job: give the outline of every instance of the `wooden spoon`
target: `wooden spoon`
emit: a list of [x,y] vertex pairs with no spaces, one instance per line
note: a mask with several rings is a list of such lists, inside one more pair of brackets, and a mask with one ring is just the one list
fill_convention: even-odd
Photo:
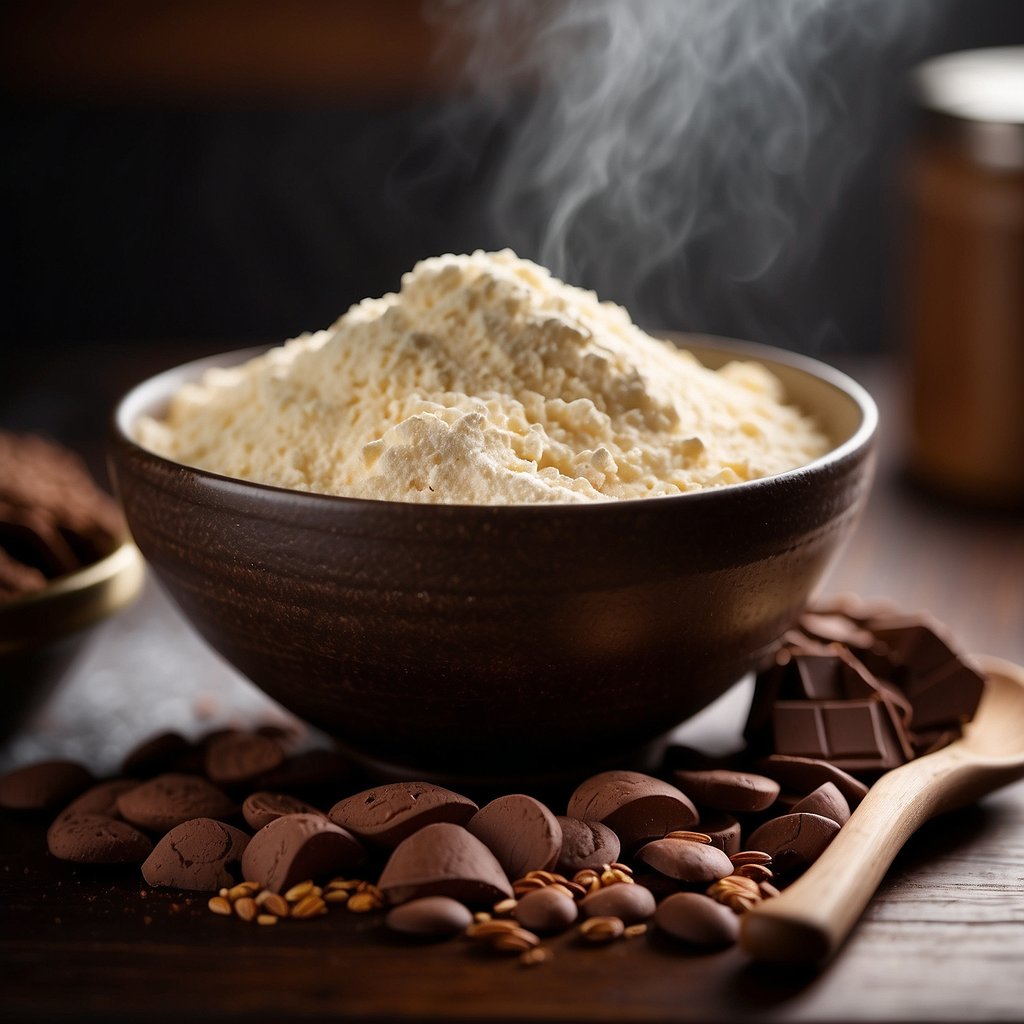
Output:
[[878,780],[821,857],[789,888],[743,915],[740,943],[757,960],[786,963],[822,963],[836,952],[864,910],[900,848],[921,825],[934,816],[971,803],[992,790],[1024,777],[1024,668],[989,656],[974,659],[989,681],[973,721],[965,728],[963,737],[943,749],[891,770]]

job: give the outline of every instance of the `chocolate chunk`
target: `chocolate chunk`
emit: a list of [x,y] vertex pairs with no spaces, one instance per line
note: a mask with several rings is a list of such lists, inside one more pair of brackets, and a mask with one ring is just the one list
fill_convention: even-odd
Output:
[[561,932],[570,927],[577,920],[578,910],[574,899],[558,889],[548,886],[527,893],[519,899],[513,911],[513,917],[523,928],[539,933]]
[[43,810],[64,804],[96,781],[93,775],[81,765],[73,761],[53,760],[36,763],[12,770],[0,776],[0,808],[23,811]]
[[98,815],[113,818],[118,817],[117,801],[121,795],[137,787],[139,783],[132,779],[113,779],[99,783],[85,791],[62,810],[56,820],[83,815]]
[[390,903],[398,904],[425,896],[444,895],[473,906],[492,906],[495,902],[513,895],[508,879],[495,857],[485,845],[461,826],[447,822],[439,822],[426,826],[407,837],[393,851],[381,874],[378,884]]
[[560,825],[552,812],[535,798],[522,794],[511,794],[494,799],[478,811],[466,825],[467,830],[483,842],[495,856],[509,878],[519,879],[532,869],[548,870],[554,867],[562,848],[562,834]]
[[773,710],[774,747],[777,753],[822,759],[848,771],[886,771],[913,758],[913,751],[906,739],[902,726],[891,704],[887,700],[873,699],[776,701]]
[[64,812],[50,827],[47,833],[47,848],[52,855],[62,860],[86,864],[140,863],[148,857],[153,848],[151,840],[131,825],[102,814]]
[[250,838],[239,829],[210,818],[202,817],[180,823],[170,830],[158,843],[141,867],[143,876],[148,885],[199,891],[215,891],[224,886],[231,886],[235,881],[233,870],[242,860]]
[[330,819],[353,833],[366,843],[386,849],[392,849],[414,832],[427,825],[443,821],[464,826],[479,809],[474,802],[456,792],[425,782],[387,784],[355,794],[336,803],[329,812]]
[[687,829],[697,821],[698,815],[693,803],[675,787],[661,780],[637,772],[614,770],[601,773],[583,782],[570,797],[566,815],[580,819],[600,821],[617,833],[624,850],[632,850],[643,843],[677,829]]
[[285,761],[285,752],[279,740],[257,734],[242,732],[231,732],[213,739],[206,745],[205,760],[205,771],[210,780],[221,785],[231,785],[247,782],[280,766]]
[[911,672],[904,689],[912,708],[912,722],[915,730],[939,729],[954,724],[959,726],[973,718],[984,691],[985,681],[983,676],[965,661],[956,659],[945,666],[926,675]]
[[288,757],[277,767],[248,782],[255,789],[303,794],[331,790],[335,794],[352,776],[352,764],[342,755],[335,750],[315,749]]
[[617,917],[627,924],[638,923],[647,919],[655,913],[656,903],[654,895],[646,886],[636,883],[615,883],[591,892],[580,901],[579,910],[583,917]]
[[746,844],[749,849],[762,851],[772,856],[774,868],[781,872],[803,867],[812,863],[822,854],[840,829],[840,825],[831,818],[809,813],[791,813],[771,820],[759,827],[747,840]]
[[247,823],[254,831],[258,831],[275,819],[290,814],[318,814],[326,817],[319,809],[297,798],[288,795],[264,792],[255,792],[246,798],[242,806],[242,813]]
[[720,947],[735,944],[739,933],[739,919],[733,911],[707,896],[701,894],[680,892],[668,896],[658,905],[655,915],[655,925],[668,935],[695,946],[706,947]]
[[741,829],[738,820],[731,815],[723,812],[719,813],[704,814],[693,830],[702,832],[710,837],[712,845],[729,855],[740,851]]
[[445,896],[428,896],[393,907],[386,916],[385,923],[391,930],[416,937],[443,939],[464,931],[473,921],[472,913],[464,904]]
[[151,736],[136,746],[125,756],[122,766],[122,772],[129,777],[143,778],[178,768],[184,755],[193,749],[192,745],[182,736],[176,732],[168,731]]
[[618,836],[604,824],[594,821],[585,821],[564,816],[557,816],[562,835],[562,847],[554,869],[560,873],[570,876],[581,870],[588,868],[598,869],[619,859],[621,846]]
[[842,700],[869,699],[876,695],[878,688],[877,683],[864,667],[847,651],[841,648],[834,648],[831,653],[824,655],[799,654],[792,661],[799,684],[799,696],[809,700]]
[[140,784],[118,797],[117,812],[130,823],[157,832],[165,832],[183,822],[199,818],[226,818],[236,813],[237,807],[222,791],[200,776],[172,773],[167,773]]
[[245,879],[255,881],[274,892],[283,892],[302,881],[323,879],[329,876],[344,874],[361,865],[367,859],[363,847],[351,833],[319,814],[292,814],[275,818],[253,836],[242,859],[242,868]]
[[841,826],[849,820],[851,812],[847,801],[832,782],[827,782],[793,805],[790,813],[811,813],[832,819]]
[[780,790],[779,784],[768,777],[749,773],[719,769],[707,771],[675,771],[674,776],[681,790],[697,804],[717,810],[746,813],[765,810],[775,802]]
[[665,876],[691,884],[710,883],[733,873],[733,865],[726,853],[712,845],[690,840],[669,837],[646,844],[636,854],[637,858]]
[[786,790],[800,796],[808,794],[826,782],[832,782],[842,794],[851,807],[857,807],[866,794],[869,787],[827,761],[810,758],[775,754],[762,759],[754,765],[758,772],[776,780]]

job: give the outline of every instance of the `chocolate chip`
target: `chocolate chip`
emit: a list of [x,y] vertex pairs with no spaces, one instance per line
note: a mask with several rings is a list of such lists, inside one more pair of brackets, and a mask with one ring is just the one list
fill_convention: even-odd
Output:
[[680,892],[668,896],[658,905],[655,915],[655,922],[659,929],[679,940],[700,947],[721,947],[735,944],[739,933],[739,924],[737,915],[727,907],[702,894]]
[[585,821],[564,816],[556,816],[562,832],[562,847],[554,869],[563,874],[570,876],[583,869],[599,869],[618,860],[622,848],[618,837],[608,826],[596,821]]
[[779,795],[780,787],[776,781],[765,776],[742,772],[720,769],[704,771],[675,771],[674,776],[682,791],[697,804],[717,810],[746,813],[764,810],[771,806]]
[[318,814],[293,814],[275,818],[253,836],[242,859],[242,868],[246,880],[256,881],[265,888],[281,893],[302,881],[346,873],[365,862],[365,850],[351,833]]
[[254,733],[232,732],[214,738],[206,745],[205,760],[205,771],[210,780],[220,785],[232,785],[249,781],[280,766],[285,761],[285,752],[280,742],[276,739]]
[[147,777],[177,768],[185,754],[193,749],[192,745],[182,736],[176,732],[169,731],[154,735],[140,743],[125,756],[122,766],[122,772],[129,777]]
[[746,844],[750,849],[763,851],[773,857],[773,868],[784,872],[809,865],[821,855],[839,831],[840,825],[830,818],[810,813],[791,813],[770,820],[759,827],[747,840]]
[[148,885],[199,891],[212,891],[234,884],[235,878],[231,869],[241,861],[250,838],[238,829],[211,818],[202,817],[180,823],[170,830],[158,843],[141,867],[143,876]]
[[98,815],[114,818],[118,816],[117,803],[120,796],[137,787],[139,783],[132,779],[112,779],[94,785],[76,798],[61,811],[56,820],[83,815]]
[[562,849],[562,831],[557,819],[549,809],[537,800],[524,794],[511,794],[494,799],[477,812],[466,825],[467,830],[486,845],[495,856],[509,878],[517,879],[534,869],[548,870],[554,866]]
[[390,903],[397,904],[428,895],[445,895],[473,906],[490,906],[499,900],[513,896],[509,882],[496,858],[483,843],[461,826],[446,821],[428,825],[407,837],[395,848],[381,874],[378,884]]
[[84,864],[140,863],[145,860],[153,848],[151,840],[131,825],[103,814],[71,813],[64,812],[50,827],[47,833],[47,846],[50,853],[59,859]]
[[291,814],[318,814],[325,816],[319,809],[297,798],[288,795],[264,792],[255,792],[246,798],[242,806],[242,813],[247,823],[254,831],[258,831],[278,817]]
[[732,873],[734,866],[726,853],[712,845],[685,839],[664,838],[647,844],[637,852],[636,857],[663,875],[691,884],[710,883]]
[[577,920],[578,910],[574,899],[560,890],[550,886],[545,887],[527,893],[519,899],[513,911],[513,917],[524,928],[537,933],[561,932],[567,929]]
[[200,776],[172,773],[167,773],[140,784],[118,797],[117,812],[130,823],[157,832],[165,832],[183,822],[199,818],[228,818],[237,811],[235,804],[222,791]]
[[446,938],[465,930],[473,921],[472,913],[465,905],[451,898],[443,896],[428,896],[393,907],[387,914],[385,922],[390,929],[404,934],[426,938]]
[[76,762],[60,760],[53,760],[36,763],[12,770],[0,776],[0,807],[11,810],[28,811],[43,810],[62,805],[94,783],[96,779],[86,768]]
[[792,806],[791,813],[811,813],[832,819],[841,826],[848,821],[851,813],[849,805],[846,800],[833,783],[828,781]]
[[868,699],[775,701],[771,721],[776,753],[817,758],[849,771],[885,771],[911,760],[914,755],[895,707],[889,700],[875,696]]
[[305,794],[330,789],[336,794],[338,790],[352,775],[352,765],[344,756],[334,750],[314,749],[287,758],[278,766],[247,782],[255,789]]
[[688,828],[697,821],[698,815],[693,803],[675,787],[656,778],[632,771],[607,771],[594,776],[582,783],[569,798],[567,816],[602,822],[616,832],[624,850],[632,850],[644,842],[661,837],[673,830]]
[[772,755],[758,761],[755,766],[758,771],[776,780],[786,790],[801,796],[806,795],[827,782],[832,782],[852,807],[857,806],[867,793],[868,787],[847,773],[826,761],[811,758],[785,755]]
[[638,923],[647,919],[655,913],[656,903],[653,893],[645,886],[637,883],[616,883],[601,888],[588,894],[579,903],[580,913],[585,917],[617,917],[627,924]]
[[456,792],[425,782],[387,784],[351,796],[335,804],[329,812],[329,818],[369,844],[392,850],[411,834],[427,825],[443,821],[464,826],[479,809],[474,802]]

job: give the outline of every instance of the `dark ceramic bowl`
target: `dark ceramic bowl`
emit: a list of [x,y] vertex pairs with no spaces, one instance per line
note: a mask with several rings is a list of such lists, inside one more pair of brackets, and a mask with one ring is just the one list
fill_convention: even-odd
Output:
[[0,604],[0,678],[2,685],[0,704],[0,737],[8,736],[52,693],[91,635],[91,627],[131,603],[141,591],[144,573],[142,560],[134,543],[127,539],[108,555],[91,564],[53,580],[43,589]]
[[112,439],[112,467],[135,541],[192,624],[219,653],[284,706],[336,736],[354,755],[396,771],[441,778],[543,775],[621,763],[727,690],[793,622],[849,532],[869,489],[877,414],[873,401],[856,383],[826,365],[762,346],[694,337],[678,339],[712,367],[737,357],[760,359],[781,378],[792,400],[815,416],[836,442],[832,452],[805,467],[756,482],[679,496],[588,505],[520,506],[453,506],[384,502],[303,493],[232,479],[165,460],[133,443],[132,426],[142,414],[160,416],[172,392],[210,367],[241,362],[256,350],[214,357],[168,371],[134,388],[117,408]]

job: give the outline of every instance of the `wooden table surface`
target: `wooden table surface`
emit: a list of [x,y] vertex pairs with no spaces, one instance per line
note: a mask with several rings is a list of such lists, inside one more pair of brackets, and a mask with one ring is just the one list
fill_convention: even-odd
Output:
[[[818,974],[757,967],[738,950],[693,956],[648,937],[601,948],[579,948],[568,938],[552,939],[553,960],[533,969],[481,954],[458,940],[434,946],[409,945],[385,933],[378,918],[336,913],[324,919],[259,928],[209,915],[204,898],[147,890],[134,871],[74,868],[44,856],[40,824],[6,817],[0,825],[0,1020],[275,1020],[703,1021],[1022,1020],[1024,1010],[1024,783],[925,827],[902,854],[851,939],[830,966]],[[877,483],[860,527],[822,589],[893,598],[909,609],[927,608],[951,626],[966,648],[1024,663],[1024,520],[1020,515],[967,512],[923,496],[904,483],[899,468],[900,378],[888,362],[853,365],[883,409],[882,456]],[[47,756],[73,756],[109,773],[136,740],[170,726],[194,735],[217,725],[284,721],[288,717],[204,648],[150,580],[140,602],[99,628],[50,703],[0,750],[0,769]],[[198,352],[126,352],[98,347],[69,351],[43,374],[15,361],[0,411],[0,427],[43,428],[99,457],[105,408],[131,380]],[[742,684],[685,728],[691,741],[721,743],[738,731],[750,685]],[[86,397],[77,383],[87,369],[94,383]]]

